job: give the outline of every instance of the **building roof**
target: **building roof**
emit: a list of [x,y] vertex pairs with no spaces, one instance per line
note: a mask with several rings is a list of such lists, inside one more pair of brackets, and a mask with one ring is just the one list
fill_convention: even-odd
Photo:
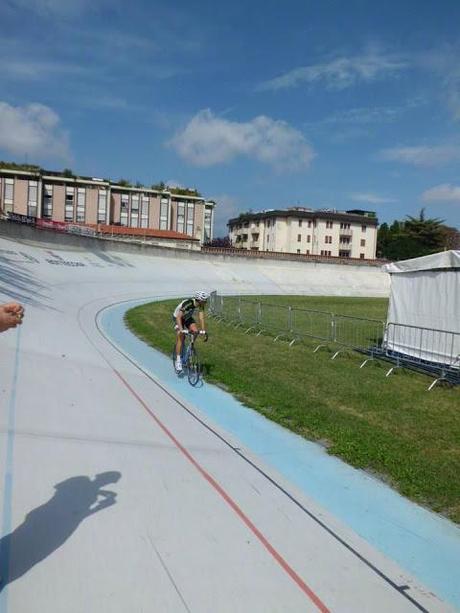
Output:
[[323,210],[308,210],[300,208],[282,209],[270,210],[254,213],[243,214],[239,217],[230,219],[226,225],[232,225],[238,223],[243,223],[247,221],[257,220],[269,218],[286,217],[313,219],[322,219],[342,221],[347,221],[378,226],[378,221],[377,217],[369,217],[363,214]]

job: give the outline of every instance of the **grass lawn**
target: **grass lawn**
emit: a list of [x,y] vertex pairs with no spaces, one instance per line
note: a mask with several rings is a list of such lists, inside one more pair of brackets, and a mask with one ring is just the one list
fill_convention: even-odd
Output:
[[[309,439],[321,441],[330,453],[338,456],[353,466],[367,470],[383,479],[408,497],[460,523],[460,389],[436,388],[430,392],[425,391],[431,379],[405,370],[385,379],[388,366],[371,363],[360,371],[361,355],[350,352],[331,362],[332,348],[312,353],[318,342],[307,340],[289,347],[287,342],[274,342],[270,336],[245,335],[242,329],[233,329],[208,317],[209,343],[199,343],[198,348],[206,369],[206,380],[219,385],[243,402],[279,424]],[[135,307],[126,314],[126,322],[129,328],[148,344],[170,355],[174,341],[171,319],[171,313],[177,299]],[[385,319],[387,307],[386,299],[289,296],[278,297],[265,296],[256,299],[272,304],[282,304],[374,319]]]

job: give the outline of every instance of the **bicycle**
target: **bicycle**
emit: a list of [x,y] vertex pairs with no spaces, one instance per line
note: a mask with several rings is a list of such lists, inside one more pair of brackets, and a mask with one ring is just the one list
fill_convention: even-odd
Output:
[[[202,378],[203,369],[195,346],[196,337],[203,333],[201,332],[191,332],[187,330],[183,331],[184,336],[181,353],[181,357],[183,372],[187,374],[188,381],[192,386],[196,386]],[[177,354],[176,353],[176,343],[173,350],[173,363],[176,374],[179,374],[175,367]],[[207,333],[204,333],[204,340],[206,342],[208,338]]]

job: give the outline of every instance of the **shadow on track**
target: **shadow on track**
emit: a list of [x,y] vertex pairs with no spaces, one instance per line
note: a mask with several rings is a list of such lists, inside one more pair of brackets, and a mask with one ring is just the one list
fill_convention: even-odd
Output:
[[0,540],[0,592],[10,583],[22,576],[64,544],[67,539],[72,535],[84,519],[115,504],[117,493],[101,488],[120,479],[122,473],[115,471],[110,471],[95,475],[94,480],[86,476],[76,476],[56,484],[54,496],[47,502],[29,512],[26,516],[23,523],[12,532]]
[[45,303],[49,300],[46,294],[46,286],[39,282],[27,271],[18,263],[7,263],[4,258],[0,258],[0,293],[4,294],[11,299],[17,300],[25,305],[29,305],[44,309],[57,310]]

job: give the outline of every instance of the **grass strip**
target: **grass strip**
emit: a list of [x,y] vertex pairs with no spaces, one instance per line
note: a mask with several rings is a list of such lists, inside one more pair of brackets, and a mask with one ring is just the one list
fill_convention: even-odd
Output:
[[[291,347],[268,336],[245,335],[242,329],[234,329],[208,318],[209,343],[199,345],[200,356],[205,366],[207,381],[219,385],[246,405],[294,432],[326,446],[329,451],[355,467],[366,470],[382,479],[404,495],[460,523],[460,397],[458,388],[437,388],[431,392],[426,391],[429,381],[426,376],[405,370],[385,379],[386,365],[379,367],[376,361],[359,370],[363,357],[352,352],[330,361],[335,346],[313,353],[317,341],[306,340]],[[178,300],[171,300],[139,306],[128,311],[125,318],[127,326],[139,337],[154,348],[170,355],[174,341],[170,315]],[[314,309],[354,316],[385,319],[388,302],[383,299],[291,296],[275,297],[262,296],[255,299],[272,304],[292,305],[297,308]]]

